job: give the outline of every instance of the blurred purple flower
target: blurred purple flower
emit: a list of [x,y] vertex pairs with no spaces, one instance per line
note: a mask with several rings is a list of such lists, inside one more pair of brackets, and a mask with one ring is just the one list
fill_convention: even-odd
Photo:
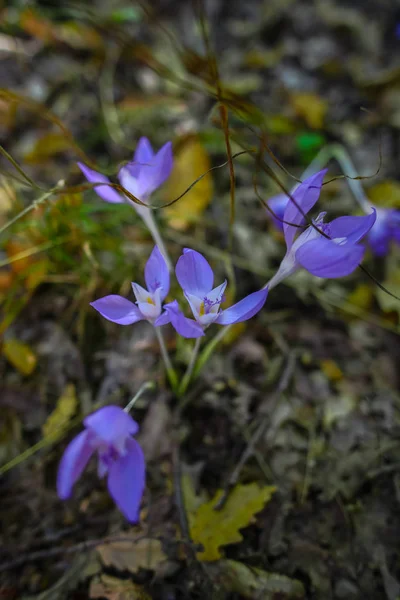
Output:
[[376,220],[376,210],[365,216],[346,216],[335,219],[329,223],[324,223],[325,212],[319,214],[313,222],[320,230],[331,239],[326,238],[313,227],[309,226],[295,239],[298,227],[303,225],[305,220],[303,214],[307,214],[318,200],[324,176],[327,170],[325,169],[306,179],[294,192],[293,196],[302,211],[299,210],[293,202],[289,201],[285,211],[283,229],[287,247],[287,251],[278,271],[268,284],[270,288],[274,287],[284,279],[302,267],[317,277],[326,278],[336,278],[348,275],[354,271],[362,259],[365,251],[365,247],[357,243],[370,231]]
[[138,424],[122,408],[115,406],[105,406],[84,419],[85,430],[76,436],[67,447],[60,462],[57,478],[57,494],[64,501],[71,496],[73,487],[83,472],[92,455],[97,451],[98,457],[98,476],[102,479],[106,474],[109,493],[120,510],[129,521],[135,524],[139,519],[139,509],[145,482],[145,462],[141,447],[132,436],[138,432]]
[[400,211],[395,209],[376,208],[376,221],[368,234],[368,242],[371,249],[374,254],[379,257],[382,257],[389,253],[391,241],[393,241],[400,244]]
[[195,319],[187,319],[181,312],[176,302],[165,306],[166,312],[161,317],[162,322],[171,322],[179,334],[185,337],[200,337],[208,326],[214,322],[223,325],[238,323],[249,319],[257,313],[264,306],[268,293],[268,289],[260,290],[249,295],[228,309],[221,310],[220,306],[224,299],[224,293],[227,283],[226,281],[217,287],[213,289],[214,274],[207,260],[199,253],[190,249],[184,249],[183,254],[179,259],[176,268],[176,276],[194,315]]
[[170,283],[170,278],[168,268],[164,258],[157,246],[155,246],[145,266],[145,280],[148,290],[133,281],[132,286],[136,299],[136,304],[118,295],[109,295],[94,301],[91,304],[102,316],[110,321],[123,325],[129,325],[141,320],[147,320],[154,325],[162,310],[162,303],[169,291]]
[[[268,214],[271,218],[274,225],[283,232],[283,220],[284,214],[289,198],[286,194],[282,193],[272,197],[268,200],[268,204],[274,214],[268,211],[267,210]],[[293,194],[293,191],[290,193]]]
[[[134,154],[133,160],[121,168],[118,174],[119,183],[141,201],[146,202],[151,194],[166,181],[170,174],[173,166],[172,143],[168,142],[155,154],[147,137],[142,137],[139,141]],[[128,198],[121,195],[113,188],[107,185],[100,185],[94,187],[95,192],[104,200],[111,203],[131,202]],[[98,182],[105,183],[109,183],[109,178],[91,169],[78,161],[78,165],[84,175],[89,182],[94,183]],[[135,208],[139,211],[144,208],[137,204],[132,202]]]

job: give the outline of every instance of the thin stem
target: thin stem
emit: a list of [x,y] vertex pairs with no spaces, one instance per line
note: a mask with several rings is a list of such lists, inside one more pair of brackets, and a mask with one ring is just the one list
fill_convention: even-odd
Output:
[[327,148],[329,148],[333,158],[335,158],[340,165],[344,175],[348,176],[346,180],[355,198],[363,210],[367,213],[371,213],[371,203],[368,201],[361,183],[357,178],[359,176],[346,149],[338,144],[333,144]]
[[160,327],[154,327],[159,344],[162,356],[166,370],[167,376],[174,392],[176,392],[178,385],[178,380],[176,372],[172,365],[161,329]]
[[197,378],[205,364],[209,359],[216,347],[219,343],[227,334],[233,325],[229,325],[222,328],[218,333],[207,345],[204,349],[199,358],[194,372],[194,377]]
[[179,387],[178,392],[179,396],[182,396],[186,391],[191,380],[194,369],[199,351],[201,343],[201,337],[196,339],[195,344],[193,348],[192,353],[189,364]]
[[6,223],[0,228],[0,234],[4,232],[8,228],[21,218],[31,211],[36,208],[44,202],[58,190],[64,186],[65,182],[62,180],[52,189],[44,194],[36,200],[35,200],[28,206]]
[[326,146],[319,152],[301,176],[302,181],[327,164],[330,159],[335,159],[339,164],[348,184],[349,187],[358,203],[365,212],[369,213],[371,210],[371,205],[366,196],[361,183],[357,178],[359,175],[355,168],[350,156],[346,149],[342,145],[335,143]]
[[171,273],[173,269],[171,260],[169,254],[162,238],[156,222],[154,218],[153,213],[151,209],[131,202],[137,212],[144,222],[148,229],[154,241],[157,245],[167,264],[169,270]]
[[152,381],[148,381],[143,384],[135,395],[130,401],[124,409],[125,412],[129,413],[132,408],[134,405],[147,390],[154,390],[155,388],[155,383]]

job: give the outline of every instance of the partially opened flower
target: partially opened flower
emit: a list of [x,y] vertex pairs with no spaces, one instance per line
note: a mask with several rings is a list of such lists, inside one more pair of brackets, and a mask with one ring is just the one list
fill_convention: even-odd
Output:
[[[151,194],[166,181],[172,170],[173,165],[172,144],[168,142],[155,154],[147,137],[142,137],[139,141],[132,161],[120,169],[118,176],[120,184],[129,192],[141,201],[147,203]],[[129,202],[141,217],[149,230],[155,242],[159,247],[166,260],[170,270],[172,269],[167,252],[165,248],[152,213],[152,209],[132,201],[128,196],[119,194],[113,187],[106,184],[111,182],[106,176],[91,169],[85,165],[78,162],[79,167],[89,182],[94,183],[100,182],[106,185],[94,186],[95,192],[104,200],[110,203],[118,203]]]
[[278,271],[269,283],[269,288],[274,287],[284,279],[302,267],[317,277],[326,278],[336,278],[348,275],[356,269],[363,257],[366,248],[358,243],[370,230],[376,221],[376,210],[365,216],[346,216],[335,219],[329,223],[324,223],[325,212],[320,213],[313,223],[316,227],[308,226],[296,237],[299,230],[305,222],[304,215],[308,213],[317,201],[319,196],[324,176],[327,170],[325,169],[306,179],[292,194],[297,206],[290,199],[284,214],[284,222],[283,227],[287,251]]
[[100,478],[107,476],[107,482],[109,493],[120,510],[129,521],[135,524],[139,519],[139,510],[145,482],[145,462],[141,447],[133,437],[138,431],[138,425],[131,416],[118,406],[105,406],[84,419],[85,430],[76,436],[67,447],[65,451],[59,466],[57,480],[57,494],[63,501],[71,496],[74,485],[81,475],[93,454],[98,453],[98,474]]
[[[249,295],[232,307],[222,310],[220,306],[224,301],[224,293],[227,283],[226,281],[213,289],[214,277],[212,269],[207,261],[199,252],[185,248],[179,259],[176,268],[176,275],[179,283],[182,288],[192,310],[194,320],[184,317],[176,303],[166,306],[166,313],[160,318],[165,322],[169,320],[178,332],[185,337],[199,337],[206,328],[214,322],[223,325],[238,323],[249,319],[257,313],[263,306],[269,293],[267,289],[261,290]],[[193,335],[193,332],[198,332],[198,335]]]
[[393,241],[400,245],[400,211],[395,209],[376,208],[376,221],[368,234],[368,243],[372,251],[375,255],[381,257],[389,253],[391,242]]
[[[142,137],[139,141],[132,160],[120,169],[118,176],[121,185],[142,202],[146,202],[151,194],[166,181],[170,174],[173,166],[172,146],[171,142],[168,142],[155,154],[149,141],[146,137]],[[119,203],[129,201],[127,197],[120,195],[115,189],[108,185],[101,185],[93,187],[97,194],[104,200],[111,203]],[[79,167],[89,182],[94,183],[100,182],[105,184],[110,183],[109,178],[91,169],[82,163],[78,162]],[[137,204],[132,203],[138,210],[144,208]]]
[[145,266],[145,279],[147,290],[136,283],[132,282],[133,291],[136,298],[136,303],[131,302],[125,298],[118,295],[109,295],[94,301],[91,304],[103,317],[110,321],[123,325],[129,325],[141,320],[146,320],[155,325],[155,322],[162,312],[162,303],[169,291],[170,283],[169,271],[164,258],[157,246],[155,246]]

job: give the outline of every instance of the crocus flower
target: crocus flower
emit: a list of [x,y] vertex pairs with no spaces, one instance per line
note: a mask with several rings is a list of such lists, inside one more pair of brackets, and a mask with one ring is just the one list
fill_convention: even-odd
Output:
[[[154,153],[150,143],[146,137],[142,137],[139,141],[132,161],[121,168],[118,174],[120,184],[143,203],[147,203],[151,194],[166,181],[170,174],[173,166],[172,146],[171,142],[165,143],[158,152]],[[97,194],[104,200],[110,203],[118,203],[129,202],[144,221],[154,240],[159,247],[166,260],[170,270],[172,269],[167,252],[164,246],[152,213],[152,209],[132,201],[126,196],[119,193],[113,188],[108,185],[93,186]],[[89,182],[94,183],[109,183],[109,179],[104,175],[93,170],[81,163],[77,164]]]
[[109,493],[120,510],[129,521],[134,523],[139,520],[139,509],[145,482],[145,462],[141,447],[133,437],[138,431],[138,425],[129,414],[119,407],[109,405],[98,410],[84,419],[85,430],[77,435],[67,447],[59,465],[57,480],[57,494],[63,501],[71,496],[74,484],[79,478],[93,454],[97,451],[98,457],[98,474],[100,478],[107,476],[107,481]]
[[393,241],[400,244],[400,211],[395,209],[376,208],[376,221],[375,223],[369,232],[367,239],[373,253],[377,256],[381,257],[386,255],[389,251],[391,242]]
[[[187,337],[199,337],[209,325],[215,322],[222,325],[227,325],[244,321],[249,319],[257,313],[263,306],[267,298],[268,288],[252,293],[228,309],[223,310],[219,307],[224,301],[224,293],[227,281],[213,289],[214,275],[211,267],[207,261],[199,252],[189,249],[184,249],[183,254],[179,259],[176,268],[176,275],[192,311],[195,320],[186,318],[181,312],[176,302],[165,306],[166,311],[158,322],[171,322],[180,335]],[[198,335],[192,334],[198,331]]]
[[287,247],[287,251],[278,271],[269,283],[269,288],[274,287],[284,279],[302,267],[317,277],[326,278],[336,278],[348,275],[354,271],[362,259],[365,251],[365,247],[358,243],[370,230],[376,221],[376,212],[374,208],[370,215],[360,216],[346,216],[335,219],[329,223],[324,222],[326,212],[320,213],[313,223],[324,235],[319,232],[315,227],[309,226],[296,237],[297,233],[305,221],[304,215],[308,213],[317,201],[319,196],[324,176],[327,170],[325,169],[306,179],[293,193],[293,197],[298,206],[292,201],[288,202],[284,215],[283,230]]
[[131,302],[125,298],[118,295],[109,295],[94,301],[91,304],[102,316],[110,321],[123,325],[129,325],[141,320],[147,320],[153,324],[161,314],[162,310],[162,303],[169,291],[170,283],[170,278],[168,268],[164,258],[157,246],[155,246],[145,266],[145,279],[147,290],[136,283],[132,282],[133,291],[136,298],[136,303]]
[[[139,141],[132,160],[120,169],[118,176],[121,185],[142,202],[146,202],[151,194],[166,181],[170,174],[173,166],[172,146],[171,142],[168,142],[155,154],[149,141],[146,137],[142,137]],[[101,185],[93,187],[97,194],[104,200],[111,203],[118,203],[125,202],[130,199],[121,195],[113,188],[108,185]],[[91,169],[85,165],[78,162],[78,166],[89,182],[94,183],[100,182],[105,184],[110,182],[108,177]],[[140,212],[144,207],[136,203],[132,203],[136,209]]]

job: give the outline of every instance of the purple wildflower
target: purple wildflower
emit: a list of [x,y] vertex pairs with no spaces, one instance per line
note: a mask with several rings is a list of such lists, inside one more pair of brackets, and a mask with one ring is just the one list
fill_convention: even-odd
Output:
[[[151,194],[166,181],[170,174],[173,166],[172,146],[171,142],[168,142],[155,154],[149,141],[146,137],[141,137],[134,154],[133,160],[121,168],[118,174],[118,178],[121,185],[142,202],[146,202]],[[107,185],[100,185],[93,187],[97,194],[104,200],[111,203],[122,203],[129,199],[121,195],[113,188]],[[105,184],[109,183],[109,179],[103,175],[78,162],[78,166],[89,182],[94,183],[100,182]],[[145,208],[136,203],[132,203],[139,212]]]
[[102,316],[110,321],[123,325],[129,325],[141,320],[147,320],[154,325],[162,310],[162,303],[169,291],[170,284],[170,280],[168,268],[164,258],[157,246],[155,246],[145,266],[145,280],[147,289],[132,281],[132,286],[136,299],[136,304],[118,295],[109,295],[94,301],[91,304]]
[[317,277],[326,278],[336,278],[348,275],[354,271],[362,259],[365,251],[365,247],[357,243],[370,231],[376,220],[376,210],[365,216],[346,216],[335,219],[329,223],[324,223],[325,212],[320,213],[313,222],[327,237],[325,237],[310,225],[295,239],[298,227],[304,224],[304,218],[303,214],[307,214],[318,200],[324,176],[327,170],[325,169],[308,178],[294,191],[293,196],[302,211],[299,210],[293,202],[289,201],[285,211],[283,229],[287,247],[287,251],[278,271],[268,284],[270,288],[274,287],[284,279],[300,268],[304,268]]
[[120,510],[129,521],[135,524],[139,519],[139,509],[145,482],[145,462],[141,447],[132,436],[138,432],[138,424],[122,408],[115,406],[105,406],[84,419],[85,430],[76,436],[67,447],[60,462],[57,479],[57,494],[64,501],[71,496],[73,487],[83,472],[92,455],[97,451],[98,457],[98,474],[100,478],[108,476],[107,482],[109,493]]
[[227,283],[226,281],[217,287],[213,289],[214,274],[207,260],[199,253],[190,249],[185,249],[176,266],[176,275],[179,283],[191,308],[195,320],[189,319],[183,316],[176,302],[165,306],[166,312],[161,317],[162,323],[170,321],[181,336],[188,337],[198,337],[203,335],[205,329],[214,322],[223,325],[227,325],[244,321],[251,318],[264,306],[268,293],[268,289],[264,289],[251,294],[228,309],[221,310],[220,306],[224,301],[224,294]]
[[370,231],[369,231],[367,239],[372,251],[376,256],[381,257],[385,256],[389,251],[391,242],[393,241],[400,245],[400,211],[395,209],[376,208],[376,221]]

